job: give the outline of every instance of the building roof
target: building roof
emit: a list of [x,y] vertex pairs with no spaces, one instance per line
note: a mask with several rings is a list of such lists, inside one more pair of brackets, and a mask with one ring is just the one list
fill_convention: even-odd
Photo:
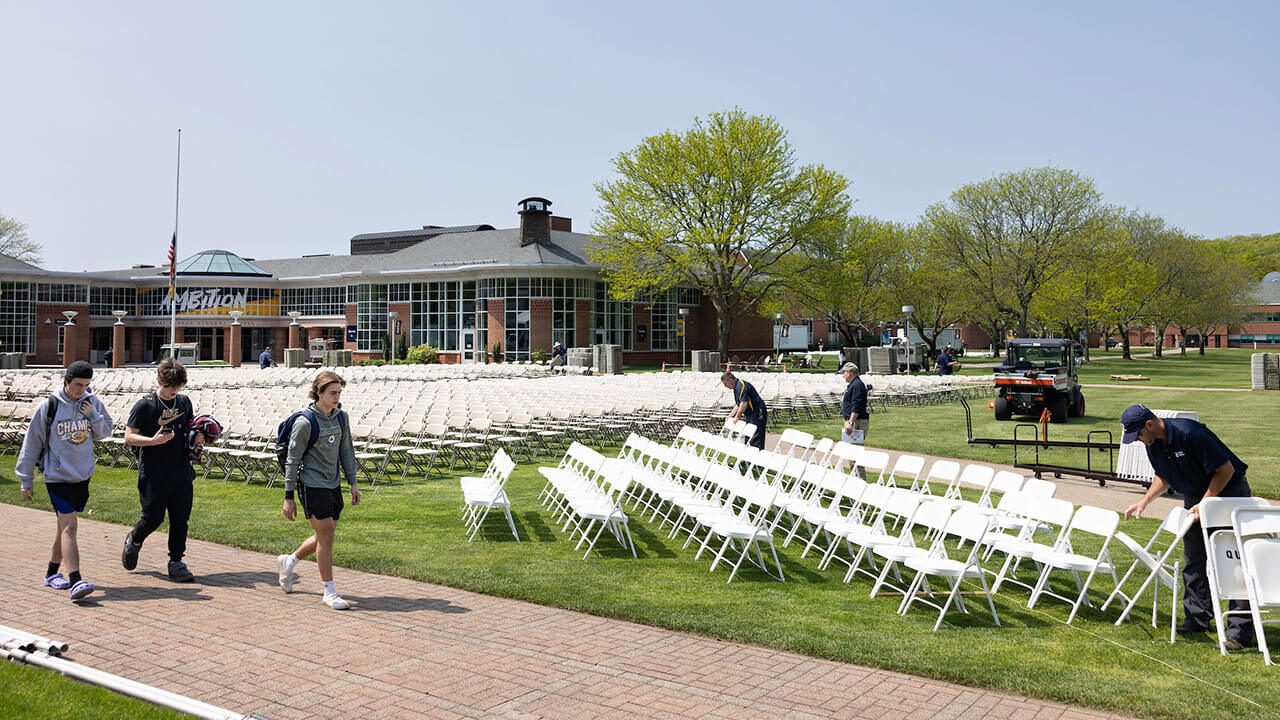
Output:
[[519,228],[497,230],[478,230],[461,233],[444,233],[427,237],[412,246],[390,253],[373,254],[312,256],[255,261],[257,265],[281,280],[338,278],[345,275],[368,282],[369,276],[408,275],[454,272],[464,268],[485,267],[533,267],[598,269],[589,259],[587,249],[591,235],[551,230],[551,245],[532,244],[521,247]]
[[442,234],[462,233],[496,229],[492,226],[487,224],[444,227],[425,227],[421,229],[359,234],[352,237],[353,241],[361,240],[398,239],[420,237],[424,239]]
[[[1273,305],[1280,304],[1280,273],[1272,273],[1267,276],[1262,281],[1255,284],[1253,295],[1258,304],[1267,305]],[[1274,279],[1270,279],[1273,275],[1277,277]]]
[[42,270],[37,266],[7,255],[0,254],[0,270],[12,270],[16,269],[25,270]]
[[[396,281],[397,275],[406,277],[451,273],[472,269],[500,270],[505,268],[563,270],[569,269],[598,270],[598,266],[590,261],[587,250],[592,235],[551,229],[549,244],[532,243],[520,246],[520,228],[494,229],[486,224],[359,235],[355,238],[404,237],[422,237],[421,241],[393,252],[345,255],[330,254],[247,261],[226,250],[206,250],[179,261],[177,274],[244,280],[261,277],[283,281],[317,281],[321,284],[347,284]],[[167,280],[168,265],[160,265],[94,272],[92,276],[110,281]],[[0,255],[0,272],[10,268]],[[22,262],[21,269],[40,270]]]

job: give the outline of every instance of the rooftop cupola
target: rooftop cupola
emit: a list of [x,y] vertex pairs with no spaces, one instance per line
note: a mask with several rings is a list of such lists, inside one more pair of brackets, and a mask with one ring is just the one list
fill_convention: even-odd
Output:
[[520,232],[520,243],[522,247],[536,243],[547,245],[551,245],[551,213],[549,209],[551,201],[541,197],[528,197],[518,202],[521,219]]

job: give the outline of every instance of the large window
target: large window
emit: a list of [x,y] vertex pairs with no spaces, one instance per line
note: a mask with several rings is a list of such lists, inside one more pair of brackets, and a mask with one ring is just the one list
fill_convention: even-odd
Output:
[[43,303],[78,304],[87,304],[89,300],[89,285],[71,284],[49,284],[43,283],[38,285],[36,302]]
[[621,345],[624,350],[632,350],[632,326],[633,316],[631,303],[612,299],[608,291],[608,282],[598,280],[595,284],[595,298],[593,306],[593,335],[596,343]]
[[477,283],[477,301],[500,300],[504,302],[504,326],[505,336],[502,340],[504,356],[509,360],[528,360],[531,354],[530,327],[531,323],[530,298],[548,298],[552,300],[552,341],[559,341],[569,348],[582,339],[576,337],[575,300],[591,298],[591,281],[586,279],[544,277],[522,278],[484,278]]
[[345,305],[347,301],[347,287],[335,287],[287,288],[281,291],[281,315],[286,315],[291,311],[301,312],[303,316],[340,316],[345,314]]
[[1243,320],[1246,322],[1280,322],[1280,312],[1252,312],[1244,314]]
[[95,285],[89,288],[90,316],[111,316],[113,311],[122,310],[127,311],[131,316],[138,313],[136,288],[128,287],[104,287]]
[[366,285],[348,286],[348,298],[355,294],[357,306],[357,349],[363,351],[381,351],[383,337],[388,330],[387,286],[383,284],[375,285]]
[[449,281],[445,282],[413,283],[410,293],[412,298],[412,328],[411,341],[413,345],[428,344],[442,351],[456,352],[462,348],[461,333],[477,330],[477,315],[476,281]]
[[650,346],[651,350],[675,350],[679,349],[678,337],[676,333],[678,316],[678,309],[680,289],[671,289],[654,295],[651,304],[650,321],[651,325]]
[[35,351],[33,340],[34,330],[34,305],[33,288],[29,283],[13,282],[0,282],[0,352],[23,352],[32,355]]

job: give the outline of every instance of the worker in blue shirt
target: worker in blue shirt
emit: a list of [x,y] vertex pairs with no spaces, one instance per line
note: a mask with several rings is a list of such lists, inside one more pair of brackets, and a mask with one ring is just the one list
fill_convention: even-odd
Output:
[[721,376],[723,386],[733,391],[734,408],[726,419],[731,422],[735,422],[741,419],[748,423],[755,425],[756,429],[748,444],[759,449],[764,450],[765,431],[767,423],[767,407],[757,391],[749,382],[737,379],[733,373],[727,372]]
[[847,384],[842,400],[841,413],[844,420],[841,438],[843,442],[860,445],[865,444],[865,436],[869,427],[868,396],[868,388],[860,377],[860,370],[855,363],[849,362],[842,365],[841,372]]
[[271,351],[272,347],[269,343],[260,355],[259,360],[260,368],[265,369],[275,365],[276,364],[272,357]]
[[[1154,478],[1144,497],[1126,509],[1125,517],[1139,517],[1148,504],[1171,488],[1184,496],[1184,505],[1192,516],[1198,516],[1200,500],[1212,497],[1250,497],[1251,491],[1245,475],[1248,466],[1231,452],[1219,438],[1202,423],[1188,419],[1160,418],[1143,405],[1135,404],[1125,410],[1121,419],[1124,430],[1122,442],[1141,441],[1146,447],[1147,456],[1154,471]],[[1177,628],[1179,635],[1208,631],[1213,614],[1212,599],[1206,567],[1207,561],[1202,532],[1197,519],[1183,538],[1184,623]],[[1226,649],[1237,650],[1253,645],[1254,631],[1248,601],[1230,601],[1229,610],[1243,612],[1227,616]]]
[[952,350],[948,345],[936,358],[937,371],[940,376],[945,376],[952,375],[958,366],[951,354]]

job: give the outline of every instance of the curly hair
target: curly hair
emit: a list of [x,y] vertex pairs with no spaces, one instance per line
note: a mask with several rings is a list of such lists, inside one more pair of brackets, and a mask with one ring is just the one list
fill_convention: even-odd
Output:
[[187,384],[187,375],[185,366],[179,361],[171,357],[161,360],[157,367],[157,373],[158,381],[162,386],[179,389],[183,387]]

